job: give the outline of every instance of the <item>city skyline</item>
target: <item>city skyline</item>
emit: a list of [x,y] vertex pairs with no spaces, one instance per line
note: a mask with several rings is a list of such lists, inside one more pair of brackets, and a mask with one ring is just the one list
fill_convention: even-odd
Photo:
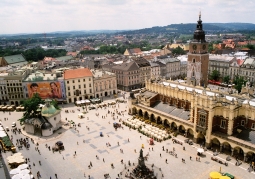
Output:
[[35,1],[31,0],[15,0],[11,1],[5,0],[0,0],[1,9],[0,16],[1,29],[0,27],[0,34],[33,33],[39,33],[59,31],[86,30],[124,30],[148,28],[155,26],[164,26],[172,24],[187,23],[195,23],[198,19],[199,10],[202,14],[202,19],[204,23],[225,23],[232,22],[255,23],[255,19],[253,19],[253,10],[255,7],[255,1],[247,1],[244,3],[240,0],[209,0],[205,2],[202,0],[160,0],[156,1],[150,0],[145,1],[139,0],[80,0],[39,0]]

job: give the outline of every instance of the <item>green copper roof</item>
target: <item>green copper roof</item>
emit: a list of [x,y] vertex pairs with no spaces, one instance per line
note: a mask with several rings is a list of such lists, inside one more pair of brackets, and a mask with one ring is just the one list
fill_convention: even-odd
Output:
[[48,105],[50,106],[45,105],[42,109],[42,112],[40,113],[48,115],[56,113],[57,110],[56,109],[53,105]]
[[19,55],[6,56],[4,57],[5,61],[9,64],[13,64],[22,62],[26,62],[26,60],[22,54],[17,54]]

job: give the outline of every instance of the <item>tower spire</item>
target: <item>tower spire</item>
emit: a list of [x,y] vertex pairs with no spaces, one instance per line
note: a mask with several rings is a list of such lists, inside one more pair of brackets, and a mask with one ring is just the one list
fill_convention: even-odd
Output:
[[201,9],[199,12],[199,20],[201,20]]

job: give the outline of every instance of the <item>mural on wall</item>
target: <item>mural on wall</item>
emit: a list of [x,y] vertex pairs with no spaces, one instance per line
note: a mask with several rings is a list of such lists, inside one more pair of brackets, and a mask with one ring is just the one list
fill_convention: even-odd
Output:
[[41,98],[44,99],[48,98],[55,99],[64,99],[66,98],[65,94],[65,90],[64,83],[63,81],[53,81],[51,82],[37,82],[27,83],[26,85],[28,93],[28,97],[30,98],[36,93],[38,93]]

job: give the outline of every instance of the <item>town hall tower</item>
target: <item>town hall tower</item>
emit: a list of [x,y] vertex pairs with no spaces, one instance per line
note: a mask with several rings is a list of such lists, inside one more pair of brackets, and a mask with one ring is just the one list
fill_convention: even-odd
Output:
[[196,29],[193,36],[193,40],[190,42],[189,47],[188,57],[187,68],[187,83],[196,86],[202,86],[206,87],[208,82],[208,65],[209,61],[208,44],[205,39],[205,33],[203,30],[202,22],[201,17],[201,13],[199,13],[199,19],[197,23]]

